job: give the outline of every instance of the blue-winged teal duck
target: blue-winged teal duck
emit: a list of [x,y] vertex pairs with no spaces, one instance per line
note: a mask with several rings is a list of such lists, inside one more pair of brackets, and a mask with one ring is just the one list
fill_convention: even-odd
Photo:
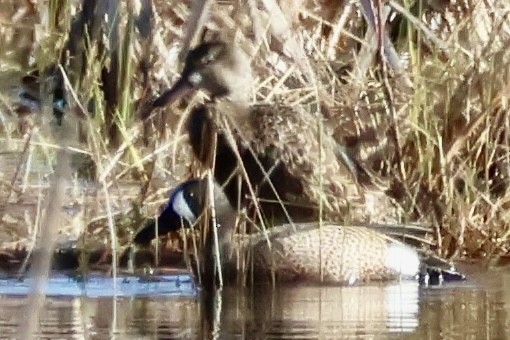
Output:
[[[447,261],[386,235],[392,228],[365,226],[340,226],[325,221],[319,229],[319,223],[284,224],[268,230],[268,235],[254,234],[242,239],[235,234],[235,222],[236,212],[229,203],[220,187],[216,186],[214,191],[218,238],[222,263],[227,268],[232,268],[236,262],[233,258],[235,246],[248,247],[253,254],[255,274],[269,279],[273,271],[278,281],[295,281],[323,282],[337,284],[350,284],[371,281],[384,281],[402,278],[416,278],[421,274],[432,274],[443,276],[448,279],[464,279],[463,275],[458,273],[453,265]],[[189,224],[194,225],[206,207],[207,180],[191,180],[181,184],[172,192],[169,202],[163,214],[182,217]],[[173,220],[177,223],[161,225],[160,229],[167,231],[180,229],[181,221]],[[139,232],[147,239],[155,237],[153,227],[149,226]],[[400,227],[404,232],[406,227]],[[137,236],[134,240],[143,238]]]
[[[285,207],[291,218],[301,220],[306,217],[316,219],[319,203],[321,199],[326,216],[340,220],[356,220],[379,219],[378,214],[390,202],[381,190],[361,190],[360,179],[367,184],[362,168],[353,159],[339,151],[339,146],[326,128],[322,132],[319,127],[319,117],[305,110],[278,104],[264,104],[248,105],[251,67],[248,56],[222,41],[201,44],[188,53],[180,80],[153,102],[153,108],[167,105],[184,93],[193,90],[203,89],[211,96],[213,102],[195,107],[188,118],[188,132],[194,153],[203,164],[215,164],[214,174],[217,181],[224,186],[228,198],[234,206],[239,197],[244,198],[249,197],[250,190],[246,178],[253,187],[267,219],[288,220],[280,202],[285,202]],[[378,211],[368,208],[367,200],[373,202],[373,198],[387,200],[386,204],[378,203]],[[244,172],[238,164],[243,164],[246,172],[241,185],[232,174]],[[233,126],[232,130],[227,129],[227,125]],[[216,148],[211,147],[216,140]]]

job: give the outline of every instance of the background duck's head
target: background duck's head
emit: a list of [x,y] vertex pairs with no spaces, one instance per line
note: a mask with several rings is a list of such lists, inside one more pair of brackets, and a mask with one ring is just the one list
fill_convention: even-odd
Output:
[[153,103],[153,108],[165,106],[171,103],[182,96],[194,90],[205,90],[212,99],[227,97],[234,101],[247,101],[251,93],[252,76],[251,71],[250,59],[247,54],[239,48],[235,49],[222,41],[215,41],[203,43],[190,50],[186,56],[184,65],[181,77],[173,87],[166,91],[158,98]]

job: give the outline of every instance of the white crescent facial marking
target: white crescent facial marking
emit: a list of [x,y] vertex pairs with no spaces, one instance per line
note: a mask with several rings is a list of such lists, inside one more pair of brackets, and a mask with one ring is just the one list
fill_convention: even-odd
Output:
[[172,205],[173,210],[180,216],[185,219],[191,224],[195,223],[196,219],[197,221],[197,216],[194,214],[185,198],[182,190],[180,190],[175,196]]

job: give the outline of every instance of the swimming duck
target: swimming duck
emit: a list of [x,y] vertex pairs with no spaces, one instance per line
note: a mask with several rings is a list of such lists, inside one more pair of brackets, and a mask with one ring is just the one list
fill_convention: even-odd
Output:
[[[221,187],[216,184],[214,190],[214,198],[221,263],[228,269],[235,267],[236,260],[233,255],[238,246],[253,253],[255,277],[270,278],[273,272],[278,281],[295,281],[318,282],[337,284],[350,284],[373,281],[385,281],[406,278],[416,279],[432,274],[436,277],[443,277],[448,280],[465,279],[449,262],[425,251],[404,243],[388,235],[391,228],[369,226],[342,226],[325,221],[320,227],[319,223],[284,224],[269,229],[267,236],[262,234],[253,234],[244,238],[237,237],[235,223],[236,211],[229,203]],[[195,225],[206,208],[207,180],[194,179],[183,183],[173,190],[168,205],[163,213],[181,217],[188,225]],[[180,229],[181,223],[161,226],[167,231]],[[154,230],[147,227],[139,232],[155,237]]]
[[[321,200],[326,215],[337,220],[355,219],[360,220],[374,219],[375,213],[366,206],[367,196],[373,193],[377,200],[386,198],[380,191],[361,190],[360,184],[368,184],[367,176],[358,164],[341,150],[329,131],[318,126],[321,118],[308,111],[276,103],[248,105],[249,87],[251,83],[251,71],[249,57],[240,49],[235,49],[220,40],[201,44],[188,52],[180,80],[170,89],[153,101],[152,108],[162,107],[169,104],[188,91],[203,89],[208,93],[213,101],[194,107],[188,119],[188,133],[195,156],[205,165],[215,164],[214,173],[215,179],[225,187],[226,194],[233,206],[240,199],[250,197],[254,190],[266,219],[289,221],[293,219],[316,219]],[[241,185],[233,174],[239,174],[245,171]],[[380,211],[386,210],[386,204],[380,204]],[[233,125],[233,130],[227,128]]]

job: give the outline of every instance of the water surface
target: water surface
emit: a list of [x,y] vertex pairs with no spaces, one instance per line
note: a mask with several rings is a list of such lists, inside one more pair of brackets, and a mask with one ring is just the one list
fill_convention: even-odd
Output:
[[[216,337],[220,339],[457,339],[504,339],[510,337],[510,321],[508,315],[510,298],[509,273],[506,269],[489,270],[470,273],[467,281],[436,287],[420,287],[413,282],[347,287],[285,286],[274,289],[259,287],[248,289],[229,287],[205,302],[189,277],[185,275],[163,276],[160,281],[152,282],[134,277],[120,278],[116,283],[117,290],[113,292],[113,280],[106,278],[92,277],[84,283],[61,276],[52,277],[47,286],[47,297],[40,323],[40,339],[198,339]],[[16,330],[25,318],[25,296],[29,281],[0,280],[0,338],[15,338]]]

